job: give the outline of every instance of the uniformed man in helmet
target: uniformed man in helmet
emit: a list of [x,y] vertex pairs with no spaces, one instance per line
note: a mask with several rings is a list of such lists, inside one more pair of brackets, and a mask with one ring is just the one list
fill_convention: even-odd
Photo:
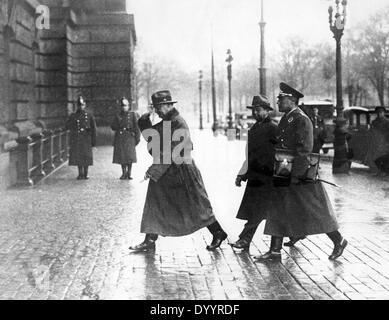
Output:
[[122,110],[115,116],[111,126],[112,130],[115,131],[114,144],[113,163],[121,165],[122,169],[122,173],[121,180],[132,180],[131,174],[132,168],[132,164],[137,162],[136,147],[140,141],[140,133],[138,123],[139,115],[135,112],[130,110],[130,103],[124,96],[121,100],[121,106]]
[[88,168],[93,165],[93,154],[92,149],[96,144],[96,123],[93,115],[86,110],[86,104],[83,97],[79,96],[77,100],[77,110],[70,115],[66,123],[66,127],[70,132],[70,139],[69,162],[69,166],[77,166],[79,173],[77,179],[80,180],[84,180],[88,179]]

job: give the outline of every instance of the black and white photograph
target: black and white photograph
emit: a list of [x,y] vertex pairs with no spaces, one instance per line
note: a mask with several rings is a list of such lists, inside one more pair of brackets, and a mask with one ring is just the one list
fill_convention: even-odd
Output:
[[389,1],[383,0],[0,0],[0,300],[117,300],[147,302],[142,312],[150,319],[194,317],[201,319],[213,315],[240,316],[245,302],[283,300],[389,300]]

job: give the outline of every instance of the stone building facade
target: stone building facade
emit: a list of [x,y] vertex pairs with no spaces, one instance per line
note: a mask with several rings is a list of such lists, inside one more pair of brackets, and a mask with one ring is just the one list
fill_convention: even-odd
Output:
[[[8,184],[12,174],[12,163],[10,163],[8,151],[15,146],[15,139],[37,133],[45,129],[54,129],[62,126],[68,114],[74,110],[77,95],[84,95],[88,108],[95,114],[102,138],[107,129],[111,117],[117,110],[120,97],[125,96],[131,99],[134,94],[134,48],[136,44],[136,36],[133,16],[126,13],[126,0],[0,0],[0,180],[0,187]],[[100,138],[100,143],[107,142]],[[46,9],[50,11],[40,11]]]

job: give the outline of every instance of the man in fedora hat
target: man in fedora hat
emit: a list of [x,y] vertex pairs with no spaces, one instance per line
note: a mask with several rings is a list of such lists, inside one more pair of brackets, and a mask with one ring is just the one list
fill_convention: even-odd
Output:
[[130,103],[124,96],[121,100],[121,112],[116,115],[111,125],[112,130],[115,131],[114,144],[113,163],[122,165],[122,173],[121,180],[132,180],[131,174],[132,166],[137,160],[136,147],[140,141],[140,133],[138,123],[139,115],[135,112],[130,110]]
[[144,241],[140,245],[131,246],[129,250],[140,251],[146,251],[154,249],[158,236],[170,236],[175,237],[188,235],[206,226],[213,235],[212,243],[207,247],[208,251],[217,249],[227,237],[227,235],[215,218],[200,172],[191,157],[191,152],[193,148],[188,126],[183,118],[174,106],[176,102],[172,100],[170,92],[166,90],[157,92],[152,95],[152,105],[162,121],[152,126],[149,113],[144,114],[138,121],[142,134],[153,148],[157,148],[158,152],[148,149],[153,152],[154,164],[146,171],[145,180],[150,179],[141,224],[141,232],[146,234]]
[[280,260],[283,237],[292,238],[288,245],[292,246],[307,235],[326,233],[335,245],[329,259],[334,260],[341,256],[348,243],[338,231],[339,227],[326,191],[320,181],[308,181],[306,175],[310,166],[309,155],[312,151],[313,145],[313,131],[312,122],[298,106],[298,101],[305,96],[300,92],[285,83],[281,83],[278,99],[279,111],[285,113],[278,126],[278,148],[290,151],[294,156],[289,184],[276,184],[277,200],[272,202],[272,209],[268,214],[264,233],[271,236],[271,243],[269,252],[255,258],[259,260]]
[[69,116],[65,126],[70,132],[70,139],[69,162],[69,166],[78,166],[79,173],[77,179],[80,180],[84,180],[88,179],[88,168],[93,165],[93,154],[92,149],[96,144],[96,125],[94,117],[91,113],[86,111],[86,104],[82,96],[79,96],[77,100],[77,111]]
[[270,112],[273,110],[267,97],[262,95],[254,96],[252,105],[247,108],[252,110],[252,114],[256,122],[251,128],[248,133],[248,139],[246,149],[246,159],[236,179],[235,185],[240,188],[242,181],[247,181],[247,185],[245,191],[237,216],[238,219],[247,221],[241,233],[237,242],[231,244],[232,248],[248,250],[257,229],[262,220],[266,219],[267,212],[271,203],[270,198],[273,190],[272,179],[274,165],[277,125],[270,119]]

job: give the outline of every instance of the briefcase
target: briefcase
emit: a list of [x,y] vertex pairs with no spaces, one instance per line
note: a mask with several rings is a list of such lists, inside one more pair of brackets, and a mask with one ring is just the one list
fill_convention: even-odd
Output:
[[[283,149],[276,149],[274,170],[273,181],[276,186],[286,186],[290,184],[291,175],[294,158],[295,158],[293,150]],[[318,173],[320,161],[320,154],[312,153],[307,156],[307,158],[309,163],[306,171],[303,177],[303,181],[316,181],[318,177]]]
[[274,173],[274,177],[276,178],[285,179],[289,179],[291,175],[292,168],[294,157],[294,152],[290,150],[284,149],[276,149],[275,156]]

